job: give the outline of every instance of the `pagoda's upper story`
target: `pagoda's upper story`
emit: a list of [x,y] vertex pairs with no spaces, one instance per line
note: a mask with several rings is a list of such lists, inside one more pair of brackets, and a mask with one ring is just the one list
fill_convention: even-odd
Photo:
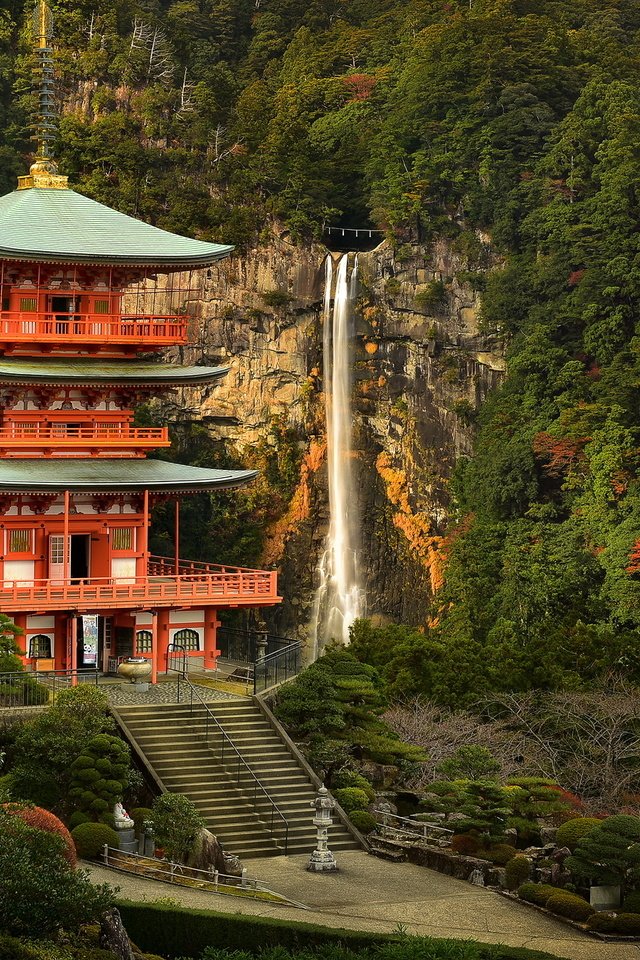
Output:
[[[0,198],[0,259],[57,264],[66,263],[100,265],[151,266],[163,271],[175,271],[207,266],[230,253],[233,247],[184,237],[171,233],[117,211],[65,187],[26,186]],[[53,182],[66,179],[58,176]]]

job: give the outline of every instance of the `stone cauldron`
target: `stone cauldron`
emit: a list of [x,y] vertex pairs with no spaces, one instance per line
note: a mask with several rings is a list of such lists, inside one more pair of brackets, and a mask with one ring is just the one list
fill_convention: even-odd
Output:
[[136,657],[125,658],[118,666],[117,672],[122,678],[127,679],[132,683],[146,682],[152,674],[152,665],[150,661],[144,658]]

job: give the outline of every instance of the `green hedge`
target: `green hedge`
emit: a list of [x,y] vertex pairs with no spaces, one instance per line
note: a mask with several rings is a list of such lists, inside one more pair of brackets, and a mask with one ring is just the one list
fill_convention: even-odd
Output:
[[[255,956],[270,947],[280,946],[284,950],[299,950],[340,943],[352,951],[367,950],[373,955],[381,945],[399,943],[397,936],[340,929],[300,922],[235,914],[227,914],[204,910],[184,909],[165,904],[122,901],[117,904],[130,939],[143,951],[159,954],[164,957],[197,958],[208,946],[228,951],[232,956],[234,951],[245,951]],[[555,960],[550,954],[527,949],[479,943],[477,960]],[[424,941],[430,945],[434,960],[438,959],[432,948],[442,944],[442,960],[451,956],[451,945],[457,941],[429,939]],[[409,938],[409,942],[415,942],[418,938]]]

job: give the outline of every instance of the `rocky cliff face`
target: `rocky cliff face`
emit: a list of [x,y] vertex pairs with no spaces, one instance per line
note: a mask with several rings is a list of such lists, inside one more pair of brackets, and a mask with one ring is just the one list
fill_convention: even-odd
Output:
[[[479,329],[479,299],[472,286],[478,275],[469,271],[468,260],[442,241],[429,248],[410,247],[394,252],[386,242],[373,251],[359,254],[360,295],[356,304],[355,391],[355,438],[362,524],[362,563],[369,615],[417,624],[425,621],[429,596],[441,581],[440,549],[450,509],[449,480],[457,458],[471,454],[474,414],[487,392],[499,382],[504,366],[498,345],[486,342]],[[322,311],[324,246],[294,247],[282,236],[267,246],[218,264],[205,280],[197,340],[184,359],[230,366],[229,374],[219,386],[184,393],[181,415],[201,419],[249,464],[253,447],[268,440],[275,416],[295,429],[301,458],[300,483],[287,510],[266,534],[264,562],[279,566],[285,603],[275,614],[274,627],[291,635],[306,635],[315,585],[315,570],[327,523],[326,473],[322,379]],[[483,262],[488,265],[491,256],[479,240]]]

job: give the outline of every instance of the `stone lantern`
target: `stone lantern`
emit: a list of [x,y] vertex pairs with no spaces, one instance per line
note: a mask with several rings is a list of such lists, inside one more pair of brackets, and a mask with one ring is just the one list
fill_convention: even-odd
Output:
[[338,867],[334,856],[328,848],[328,829],[332,823],[331,813],[335,806],[335,802],[323,784],[319,789],[316,798],[310,805],[315,808],[315,815],[312,822],[316,828],[316,847],[310,858],[307,869],[313,872],[336,872]]

